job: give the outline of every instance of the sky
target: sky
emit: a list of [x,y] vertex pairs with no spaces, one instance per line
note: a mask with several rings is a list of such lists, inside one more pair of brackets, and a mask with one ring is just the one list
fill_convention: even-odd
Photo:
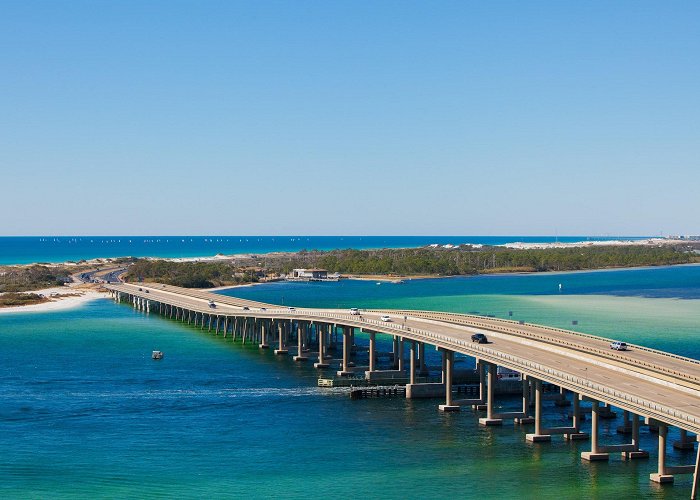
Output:
[[285,235],[629,235],[700,234],[700,2],[692,1],[353,1],[108,1],[2,0],[0,12],[0,235],[176,234]]

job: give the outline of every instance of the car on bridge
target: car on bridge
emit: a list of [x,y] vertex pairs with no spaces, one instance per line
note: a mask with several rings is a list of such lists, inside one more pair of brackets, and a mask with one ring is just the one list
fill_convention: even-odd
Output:
[[476,343],[483,344],[488,343],[488,340],[485,334],[481,333],[476,333],[471,336],[471,341]]
[[359,315],[360,313],[358,308],[351,308],[350,310],[350,314],[353,315]]
[[390,316],[386,315],[384,315],[380,317],[380,320],[384,322],[390,322],[391,320]]
[[216,304],[212,301],[210,300],[208,305],[209,305],[210,308],[216,308]]
[[626,351],[628,348],[627,344],[624,342],[615,341],[610,344],[610,348],[614,350],[622,351]]

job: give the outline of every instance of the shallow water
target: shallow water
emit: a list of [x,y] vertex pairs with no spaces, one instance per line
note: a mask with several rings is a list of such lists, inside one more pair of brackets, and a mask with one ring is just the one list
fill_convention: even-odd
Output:
[[[39,314],[19,314],[0,316],[0,498],[60,498],[263,497],[354,496],[374,498],[443,498],[447,496],[501,498],[688,498],[691,478],[678,475],[676,485],[662,488],[650,483],[647,475],[655,469],[655,452],[650,460],[590,464],[580,461],[579,452],[587,450],[587,442],[568,443],[556,438],[549,445],[529,445],[519,427],[480,428],[475,413],[442,414],[435,409],[438,402],[395,399],[351,401],[344,391],[315,388],[317,372],[308,366],[153,315],[149,316],[103,299],[74,310]],[[677,275],[679,268],[601,273],[438,280],[417,280],[401,285],[362,282],[273,284],[234,289],[229,294],[302,306],[387,306],[481,312],[506,317],[511,310],[515,317],[570,328],[572,318],[580,321],[576,329],[654,346],[697,357],[700,352],[700,300],[694,299],[700,268],[689,268]],[[620,443],[615,421],[603,421],[603,443]],[[547,423],[563,424],[563,411],[547,404]],[[670,463],[692,462],[694,454],[669,450]],[[656,436],[642,433],[642,447],[655,450]],[[537,293],[563,281],[564,294]],[[149,359],[152,349],[164,350],[165,358],[158,363]],[[505,407],[517,405],[517,400],[502,397],[498,403]],[[585,286],[589,293],[566,292]],[[677,299],[664,295],[674,288]]]

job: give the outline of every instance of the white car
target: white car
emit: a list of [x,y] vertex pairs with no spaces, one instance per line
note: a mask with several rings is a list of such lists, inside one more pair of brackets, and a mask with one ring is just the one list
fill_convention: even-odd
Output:
[[350,314],[353,315],[359,315],[360,313],[359,309],[357,308],[351,308],[350,310]]
[[390,316],[386,315],[384,315],[380,317],[380,320],[384,322],[390,322],[391,320]]
[[615,341],[610,344],[610,348],[614,350],[622,351],[626,351],[627,349],[627,344],[624,342]]

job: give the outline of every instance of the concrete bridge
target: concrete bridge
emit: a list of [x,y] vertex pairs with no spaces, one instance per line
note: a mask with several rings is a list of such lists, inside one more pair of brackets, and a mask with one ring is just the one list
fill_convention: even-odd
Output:
[[[441,411],[457,411],[466,406],[486,412],[479,424],[499,425],[508,418],[521,425],[534,425],[526,439],[533,442],[547,442],[554,435],[562,435],[566,439],[590,439],[590,450],[581,454],[583,460],[608,460],[611,453],[620,453],[624,459],[649,458],[649,453],[639,447],[639,429],[643,424],[658,433],[657,470],[649,479],[659,483],[673,482],[675,474],[693,474],[692,499],[700,492],[700,446],[694,465],[670,466],[666,464],[668,427],[680,428],[680,438],[673,447],[692,450],[700,432],[700,361],[632,344],[627,351],[612,351],[609,346],[611,340],[571,331],[514,321],[460,314],[405,310],[363,310],[356,314],[344,309],[293,308],[224,296],[209,292],[151,283],[138,285],[121,283],[104,285],[116,301],[129,303],[140,310],[157,313],[246,342],[253,342],[263,349],[273,346],[278,355],[294,354],[294,361],[304,362],[313,356],[316,368],[329,369],[329,349],[334,337],[342,333],[342,363],[338,376],[362,375],[371,380],[406,379],[406,397],[430,397],[440,393],[445,403],[438,406]],[[498,365],[522,373],[522,409],[516,412],[496,413],[494,403]],[[457,400],[452,393],[455,353],[476,357],[480,389],[478,399]],[[572,406],[570,427],[545,428],[542,420],[543,382],[560,387],[557,404]],[[599,441],[599,420],[611,414],[610,406],[624,410],[624,423],[617,431],[630,436],[628,444],[606,445]],[[435,346],[442,354],[441,383],[420,383],[420,376],[427,374],[426,345]],[[377,363],[376,334],[390,335],[394,339],[391,370],[380,370]],[[355,333],[369,335],[368,367],[354,367],[353,358]],[[582,405],[584,401],[591,405],[591,435],[580,432]],[[470,342],[473,333],[485,333],[490,340],[486,345]],[[391,321],[381,320],[387,314]],[[403,351],[408,344],[408,357]]]

